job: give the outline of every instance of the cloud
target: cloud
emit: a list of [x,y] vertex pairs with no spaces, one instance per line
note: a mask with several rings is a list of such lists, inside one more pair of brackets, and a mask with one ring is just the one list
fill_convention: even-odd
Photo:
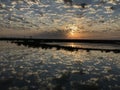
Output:
[[[6,5],[0,11],[0,25],[6,26],[14,28],[15,27],[19,27],[35,29],[39,30],[42,28],[51,28],[50,30],[54,29],[55,30],[59,29],[63,30],[66,26],[70,24],[74,24],[79,28],[78,31],[109,31],[113,30],[114,31],[119,30],[120,26],[118,25],[120,21],[119,17],[120,13],[119,14],[120,6],[120,2],[116,0],[114,1],[107,1],[103,3],[102,1],[102,3],[98,0],[92,0],[94,1],[88,0],[80,0],[82,1],[77,0],[73,0],[73,6],[65,5],[62,0],[56,0],[58,1],[50,0],[41,0],[41,2],[37,3],[29,1],[25,2],[21,1],[22,2],[17,2],[15,1],[11,3],[9,1],[9,5],[8,3],[1,3],[2,5]],[[82,3],[86,3],[86,4],[85,8],[83,8],[79,5]],[[46,32],[47,29],[45,29]],[[95,29],[96,28],[98,29]],[[42,31],[43,29],[41,30]]]

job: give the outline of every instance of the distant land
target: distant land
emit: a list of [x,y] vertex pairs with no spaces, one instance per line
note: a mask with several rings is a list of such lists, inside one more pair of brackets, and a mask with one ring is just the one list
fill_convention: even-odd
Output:
[[31,38],[0,38],[0,41],[11,41],[9,42],[14,43],[18,45],[18,46],[23,45],[29,47],[37,48],[42,47],[40,48],[47,49],[56,48],[58,50],[62,49],[70,51],[86,50],[88,52],[91,50],[99,51],[104,52],[111,52],[111,51],[115,53],[120,53],[120,49],[109,49],[105,48],[107,49],[99,48],[101,49],[97,48],[89,48],[85,47],[87,48],[79,47],[66,46],[62,46],[55,44],[47,44],[48,42],[52,43],[56,42],[54,43],[60,43],[58,42],[62,43],[65,42],[80,43],[93,43],[102,44],[100,43],[105,44],[113,44],[120,45],[120,40],[100,40],[84,39],[43,39],[33,38],[35,39]]
[[47,39],[90,39],[95,40],[93,39],[102,40],[120,40],[120,31],[103,32],[98,31],[94,32],[87,31],[77,32],[71,33],[70,31],[66,31],[60,30],[50,32],[48,31],[31,30],[30,30],[0,30],[0,38],[4,38],[2,37],[7,38],[29,38],[33,37],[31,38]]
[[35,43],[40,42],[38,43],[52,42],[72,42],[85,43],[102,43],[105,44],[103,43],[108,44],[120,44],[120,40],[104,40],[100,39],[102,40],[98,39],[99,40],[95,39],[46,39],[34,38],[30,37],[32,38],[14,38],[2,37],[4,38],[0,38],[0,41],[10,41],[23,42],[31,42]]

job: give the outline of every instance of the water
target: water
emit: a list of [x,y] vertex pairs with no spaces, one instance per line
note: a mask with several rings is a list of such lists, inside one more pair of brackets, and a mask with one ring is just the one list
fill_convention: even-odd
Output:
[[[120,53],[116,53],[110,52],[109,53],[98,51],[92,51],[88,52],[84,50],[72,51],[60,50],[56,50],[56,48],[49,49],[35,48],[31,48],[23,46],[24,45],[18,46],[13,43],[0,41],[0,86],[1,90],[81,90],[91,90],[89,89],[96,90],[119,90],[120,88]],[[117,48],[114,46],[108,45],[109,48]],[[106,46],[99,46],[103,47],[107,47],[107,44]],[[88,45],[90,47],[94,47],[89,45]],[[119,48],[119,46],[116,47]],[[85,48],[84,44],[83,45]]]
[[60,43],[56,42],[58,43],[48,43],[46,44],[55,45],[63,46],[74,47],[83,48],[87,48],[100,49],[120,49],[120,45],[118,44],[106,44],[98,43],[100,44],[96,43],[83,43],[69,42],[64,42]]

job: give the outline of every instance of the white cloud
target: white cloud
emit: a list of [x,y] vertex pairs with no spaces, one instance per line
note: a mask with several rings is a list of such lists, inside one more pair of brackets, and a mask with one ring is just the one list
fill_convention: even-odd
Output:
[[[27,1],[27,3],[19,2],[12,2],[12,4],[6,4],[5,7],[0,10],[0,25],[8,26],[11,27],[11,26],[16,27],[25,27],[33,29],[38,28],[46,27],[57,28],[57,29],[61,27],[62,27],[63,30],[63,27],[69,24],[76,24],[76,26],[80,27],[79,29],[79,31],[81,27],[84,27],[84,30],[88,30],[88,27],[90,31],[95,30],[97,30],[94,28],[101,29],[98,31],[102,31],[109,28],[108,32],[109,31],[115,29],[113,30],[118,30],[120,27],[119,25],[120,19],[118,19],[120,14],[119,12],[120,10],[120,3],[118,0],[112,1],[107,1],[104,3],[100,3],[99,0],[95,0],[91,1],[87,0],[83,0],[81,1],[87,3],[87,4],[85,8],[81,8],[80,5],[77,5],[75,4],[77,0],[74,0],[73,5],[74,6],[65,5],[62,0],[40,0],[42,1],[38,3],[32,2]],[[117,17],[117,21],[113,19]],[[113,21],[111,22],[107,23],[109,22],[107,21]],[[0,4],[4,5],[3,3]],[[108,24],[103,24],[106,23]],[[79,3],[81,3],[80,1]],[[91,22],[88,22],[89,21]],[[9,22],[11,23],[8,23]],[[81,26],[82,25],[84,26]]]

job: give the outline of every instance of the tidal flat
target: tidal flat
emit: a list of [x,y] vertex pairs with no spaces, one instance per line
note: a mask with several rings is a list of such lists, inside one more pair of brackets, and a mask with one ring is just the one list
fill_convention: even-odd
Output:
[[26,47],[22,45],[18,46],[14,43],[12,43],[4,41],[0,41],[0,86],[1,90],[81,90],[79,89],[86,90],[91,90],[89,89],[96,90],[119,90],[120,88],[120,53],[109,52],[93,51],[92,50],[88,52],[84,50],[72,51],[67,51],[62,49],[58,50],[56,48],[48,49]]

